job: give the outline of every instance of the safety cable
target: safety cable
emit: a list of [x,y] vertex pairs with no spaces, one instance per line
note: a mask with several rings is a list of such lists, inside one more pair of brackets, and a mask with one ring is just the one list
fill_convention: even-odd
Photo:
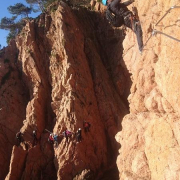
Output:
[[[155,29],[153,29],[151,34],[144,45],[143,48],[145,47],[152,36],[159,34],[161,34],[174,40],[178,42],[180,42],[180,40],[171,36],[167,34],[162,32]],[[168,13],[170,13],[171,10],[178,8],[180,8],[180,6],[175,5],[171,7],[167,10],[167,11],[162,17],[155,25],[155,26],[159,26],[157,25],[165,18]]]
[[180,42],[180,40],[169,35],[160,31],[157,31],[155,28],[152,33],[152,35],[160,34],[165,35],[165,36],[170,38],[176,41]]
[[172,6],[172,8],[171,6],[163,16],[155,25],[156,27],[162,20],[163,19],[164,19],[167,14],[173,9],[178,8],[180,8],[180,6]]
[[[153,35],[160,34],[165,35],[165,36],[170,38],[176,41],[180,42],[180,40],[171,36],[167,34],[162,32],[155,29],[153,29],[152,34]],[[180,6],[175,6],[177,5],[170,7],[167,11],[162,17],[155,25],[156,26],[163,20],[168,13],[170,13],[170,11],[176,8],[180,8]]]

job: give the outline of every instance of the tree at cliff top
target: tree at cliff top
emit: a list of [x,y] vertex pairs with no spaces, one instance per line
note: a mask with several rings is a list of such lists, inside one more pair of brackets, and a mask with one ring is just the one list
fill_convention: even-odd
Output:
[[[25,24],[24,17],[26,18],[30,18],[28,16],[32,11],[33,10],[32,7],[28,7],[22,4],[22,3],[18,3],[13,6],[10,6],[7,8],[10,14],[14,15],[10,18],[5,17],[1,19],[0,24],[0,29],[10,30],[9,31],[9,33],[6,39],[7,43],[9,43],[10,39],[13,39],[21,30]],[[18,17],[21,16],[21,18]]]
[[27,3],[31,5],[32,8],[33,6],[33,10],[34,8],[35,10],[34,5],[38,5],[40,7],[38,9],[43,12],[45,12],[46,7],[50,5],[52,3],[56,1],[62,1],[60,0],[26,0]]
[[10,13],[16,16],[23,15],[27,17],[28,17],[28,13],[29,15],[32,11],[32,8],[30,7],[28,7],[21,3],[18,3],[13,6],[10,6],[7,8]]
[[[60,0],[26,0],[26,1],[30,6],[31,7],[25,6],[25,5],[21,3],[17,3],[13,6],[10,6],[7,8],[10,14],[14,15],[10,18],[5,17],[1,19],[0,24],[0,29],[4,29],[9,31],[9,33],[6,39],[8,45],[11,39],[15,38],[16,35],[21,31],[25,24],[24,18],[28,18],[29,20],[29,16],[27,15],[31,14],[32,10],[34,12],[40,11],[45,12],[46,7],[52,3],[56,1],[62,1]],[[36,8],[33,6],[38,5],[39,7],[40,8]]]

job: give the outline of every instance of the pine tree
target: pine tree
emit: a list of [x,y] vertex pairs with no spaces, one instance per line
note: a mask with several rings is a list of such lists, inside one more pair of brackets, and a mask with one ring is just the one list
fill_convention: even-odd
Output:
[[41,12],[45,12],[44,3],[49,0],[26,0],[26,2],[32,6],[36,5],[36,3],[39,7],[39,9]]
[[28,17],[28,13],[29,15],[32,11],[32,8],[30,7],[28,7],[21,3],[17,3],[13,6],[10,6],[7,8],[10,13],[17,16],[22,15],[26,17]]
[[[0,29],[10,30],[9,31],[9,33],[6,39],[7,43],[9,43],[10,39],[14,38],[22,29],[25,24],[25,20],[24,22],[23,17],[28,18],[29,18],[28,15],[29,14],[32,12],[32,8],[26,6],[21,3],[18,3],[13,6],[10,6],[7,8],[8,10],[13,16],[10,18],[5,17],[1,19],[0,24]],[[21,18],[18,17],[21,16]]]

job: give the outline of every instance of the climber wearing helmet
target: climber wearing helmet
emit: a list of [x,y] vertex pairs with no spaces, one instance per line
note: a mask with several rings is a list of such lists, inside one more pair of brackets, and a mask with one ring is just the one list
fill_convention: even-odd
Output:
[[89,122],[85,121],[83,121],[83,125],[85,133],[91,131],[89,130],[91,126],[91,124]]
[[66,139],[66,142],[68,142],[68,138],[72,136],[73,132],[70,131],[66,129],[62,134]]
[[78,144],[82,139],[81,130],[81,128],[79,128],[76,133],[76,138]]
[[33,130],[33,146],[37,144],[38,141],[37,136],[37,131],[35,130]]
[[58,135],[54,133],[53,136],[54,141],[55,145],[56,148],[58,145]]
[[22,141],[23,143],[23,137],[22,139],[23,134],[20,130],[16,135],[16,137],[18,141],[18,144],[19,146]]
[[106,12],[106,17],[107,19],[113,26],[118,27],[122,26],[123,24],[127,27],[133,30],[136,35],[139,48],[140,52],[142,52],[143,48],[142,31],[141,27],[140,22],[136,16],[126,7],[135,1],[133,0],[131,0],[121,3],[121,0],[102,0],[102,4],[108,6]]
[[107,0],[102,0],[102,4],[106,6],[107,4]]
[[49,142],[53,144],[54,143],[53,134],[54,133],[50,133],[48,140]]

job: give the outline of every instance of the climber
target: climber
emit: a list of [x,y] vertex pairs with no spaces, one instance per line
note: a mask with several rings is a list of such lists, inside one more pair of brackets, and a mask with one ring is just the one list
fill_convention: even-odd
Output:
[[58,135],[54,133],[53,136],[54,143],[57,148],[58,145]]
[[89,122],[85,121],[84,120],[83,125],[85,133],[91,131],[89,130],[91,125]]
[[53,144],[54,142],[53,134],[51,132],[48,139],[49,142]]
[[22,134],[20,130],[16,135],[16,137],[18,141],[18,144],[19,146],[22,141],[23,143],[23,137],[22,139],[23,133]]
[[38,141],[37,136],[36,130],[33,130],[33,146],[37,144]]
[[76,133],[76,137],[77,143],[81,142],[82,138],[81,132],[81,128],[79,128]]
[[133,31],[136,35],[139,48],[140,53],[142,53],[143,48],[142,31],[139,19],[137,18],[137,14],[134,15],[127,7],[129,5],[135,1],[133,0],[131,0],[121,3],[121,0],[102,0],[102,4],[108,6],[106,12],[106,17],[109,22],[110,20],[110,22],[113,26],[118,27],[122,26],[123,24],[127,27],[133,30]]
[[68,142],[68,137],[72,137],[71,136],[73,133],[70,131],[66,129],[63,133],[62,133],[65,138],[66,138],[66,142]]

